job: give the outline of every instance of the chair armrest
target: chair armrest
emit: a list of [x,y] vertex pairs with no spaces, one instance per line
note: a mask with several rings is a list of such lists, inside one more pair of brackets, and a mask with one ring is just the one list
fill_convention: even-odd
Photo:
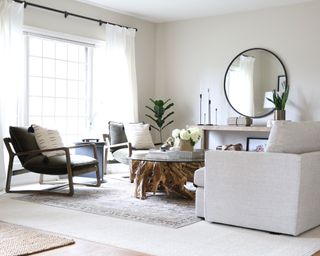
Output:
[[96,159],[97,159],[97,156],[96,147],[94,143],[88,143],[79,145],[72,146],[55,148],[47,149],[40,150],[42,149],[36,150],[34,150],[17,153],[13,153],[13,155],[19,156],[30,155],[37,155],[44,152],[61,151],[59,150],[65,151],[66,155],[70,155],[70,149],[78,148],[83,147],[91,147],[93,148],[93,152]]
[[110,145],[108,145],[106,146],[107,150],[109,149],[121,147],[126,148],[128,148],[129,152],[129,157],[131,157],[132,153],[132,144],[129,142],[123,142],[125,143],[121,143]]
[[109,143],[110,141],[110,135],[105,133],[103,134],[102,135],[104,141]]

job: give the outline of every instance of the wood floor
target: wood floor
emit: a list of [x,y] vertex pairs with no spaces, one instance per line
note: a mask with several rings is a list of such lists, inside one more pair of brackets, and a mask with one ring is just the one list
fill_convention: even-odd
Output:
[[151,255],[139,252],[108,245],[103,244],[89,241],[80,239],[75,239],[75,244],[68,246],[66,246],[48,251],[39,253],[32,255],[51,256],[80,256],[84,255],[87,256],[106,256],[104,255],[113,256],[149,256]]
[[[106,256],[104,255],[113,256],[150,256],[152,255],[139,252],[108,245],[79,239],[74,239],[76,243],[72,245],[52,250],[46,252],[42,252],[34,255],[49,256],[57,256],[55,255],[64,256],[79,256],[83,255],[88,256]],[[311,256],[320,256],[320,251],[319,251]]]

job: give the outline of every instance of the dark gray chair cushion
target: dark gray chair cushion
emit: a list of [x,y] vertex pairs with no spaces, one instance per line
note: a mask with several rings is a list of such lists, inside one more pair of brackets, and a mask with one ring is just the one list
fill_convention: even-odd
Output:
[[[23,152],[35,150],[39,150],[34,134],[30,132],[28,132],[28,128],[24,127],[15,127],[9,126],[9,131],[13,147],[16,153],[21,153]],[[30,155],[32,156],[25,155],[27,156],[18,156],[18,157],[22,164],[26,161],[30,159],[36,155]]]
[[[109,134],[110,144],[112,145],[116,144],[123,143],[127,142],[127,138],[124,130],[124,126],[123,123],[111,121],[109,121]],[[116,148],[112,148],[110,149],[111,153],[112,153],[121,148],[124,148],[122,147],[118,147]]]
[[[43,155],[38,155],[25,162],[24,168],[33,172],[52,175],[58,175],[67,174],[66,157],[65,155],[62,155],[47,157]],[[70,155],[71,165],[72,171],[76,171],[80,169],[88,168],[97,164],[98,162],[97,160],[91,157],[82,155]]]

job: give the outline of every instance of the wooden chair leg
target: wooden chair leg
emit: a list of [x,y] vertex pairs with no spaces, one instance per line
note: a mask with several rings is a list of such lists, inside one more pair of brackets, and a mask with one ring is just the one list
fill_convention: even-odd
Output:
[[99,167],[97,164],[96,172],[96,176],[97,182],[96,183],[96,187],[100,187],[101,185],[101,181],[100,176]]
[[8,194],[10,191],[11,184],[11,180],[13,173],[13,158],[11,155],[9,160],[8,167],[7,175],[6,184],[6,188],[5,190]]

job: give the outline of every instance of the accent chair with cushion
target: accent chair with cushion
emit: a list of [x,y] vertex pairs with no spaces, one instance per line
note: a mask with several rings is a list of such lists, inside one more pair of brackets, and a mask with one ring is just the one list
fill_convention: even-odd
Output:
[[[132,154],[146,154],[150,149],[156,147],[153,143],[150,131],[150,125],[142,123],[126,123],[110,121],[108,123],[109,130],[109,134],[103,134],[103,137],[107,144],[106,148],[107,148],[105,155],[105,167],[109,163],[117,162],[129,165]],[[108,160],[108,155],[109,151],[111,153],[114,159],[112,160]],[[133,182],[133,177],[131,172],[130,177],[131,182]]]
[[207,151],[205,158],[205,168],[196,171],[194,182],[197,187],[196,194],[196,216],[204,217],[206,221],[227,224],[285,234],[296,235],[320,225],[320,122],[294,122],[280,121],[273,124],[268,141],[266,152],[216,151]]
[[[89,185],[100,186],[100,179],[96,148],[94,144],[86,144],[70,147],[64,147],[57,131],[45,129],[39,126],[33,125],[32,128],[20,127],[9,127],[10,138],[3,138],[9,155],[9,160],[6,184],[6,192],[16,192],[20,193],[25,192],[45,192],[47,193],[53,189],[61,188],[65,186],[69,186],[69,190],[65,193],[59,192],[52,192],[54,193],[65,194],[72,196],[74,192],[74,186],[73,177],[88,172],[96,172],[96,184],[84,184]],[[43,175],[54,175],[58,176],[63,175],[67,175],[68,183],[60,184],[57,186],[42,190],[11,190],[11,182],[12,176],[25,173],[30,172],[41,174],[40,175],[39,183],[43,184]],[[70,150],[79,147],[92,147],[94,158],[82,155],[71,155]],[[16,155],[21,163],[23,169],[15,170],[13,168],[14,162]]]

